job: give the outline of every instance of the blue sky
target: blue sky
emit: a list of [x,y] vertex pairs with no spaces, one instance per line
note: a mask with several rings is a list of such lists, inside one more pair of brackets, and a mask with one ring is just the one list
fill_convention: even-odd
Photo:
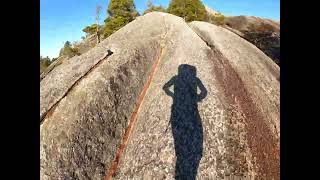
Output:
[[[102,7],[100,24],[106,17],[108,12],[106,12],[109,0],[40,0],[40,55],[45,56],[49,56],[50,58],[57,57],[61,48],[63,47],[64,42],[68,40],[72,42],[81,40],[81,36],[86,35],[81,30],[86,26],[95,23],[95,8],[99,3]],[[278,20],[280,19],[280,0],[202,0],[204,4],[226,15],[249,15]],[[146,8],[147,0],[134,0],[137,9],[141,14]],[[171,0],[153,0],[154,5],[162,5],[166,8]]]

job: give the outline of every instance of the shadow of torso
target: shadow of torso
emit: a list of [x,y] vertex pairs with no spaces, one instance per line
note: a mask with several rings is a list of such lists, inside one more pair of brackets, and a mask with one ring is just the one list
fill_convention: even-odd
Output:
[[[171,116],[170,120],[171,124],[174,141],[176,155],[177,159],[176,162],[175,179],[189,179],[191,180],[196,179],[197,169],[203,153],[203,129],[198,109],[197,103],[207,96],[207,92],[201,81],[195,75],[195,67],[188,65],[180,65],[178,75],[173,77],[165,84],[163,88],[166,93],[173,98],[173,103],[171,109]],[[169,90],[169,86],[174,86],[174,93]],[[202,91],[198,96],[197,92],[197,86]]]

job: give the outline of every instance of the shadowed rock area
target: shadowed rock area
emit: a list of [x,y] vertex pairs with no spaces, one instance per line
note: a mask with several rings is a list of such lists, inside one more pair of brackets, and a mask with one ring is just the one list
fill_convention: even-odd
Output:
[[40,171],[41,179],[136,179],[280,179],[279,167],[280,109],[280,84],[279,80],[280,68],[266,55],[255,46],[228,30],[205,22],[194,22],[187,24],[182,18],[166,13],[152,12],[138,18],[116,32],[96,46],[83,54],[61,62],[43,76],[40,85]]

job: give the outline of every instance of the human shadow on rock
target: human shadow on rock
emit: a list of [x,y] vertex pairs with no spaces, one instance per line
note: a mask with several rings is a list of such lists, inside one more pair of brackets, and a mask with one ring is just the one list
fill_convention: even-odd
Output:
[[[167,95],[173,97],[173,103],[171,109],[171,116],[170,121],[174,140],[175,152],[176,156],[175,177],[176,180],[196,180],[197,171],[203,152],[203,129],[197,103],[199,102],[207,96],[207,91],[201,81],[196,75],[196,67],[187,64],[183,64],[178,67],[178,74],[170,79],[163,87],[163,89]],[[200,94],[197,93],[197,88],[200,88]],[[173,85],[173,93],[169,88]]]

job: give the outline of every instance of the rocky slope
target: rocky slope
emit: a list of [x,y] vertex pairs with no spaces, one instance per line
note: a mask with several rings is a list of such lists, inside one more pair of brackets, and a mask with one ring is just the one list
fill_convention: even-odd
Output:
[[97,36],[94,34],[88,36],[83,40],[79,42],[79,43],[75,45],[75,48],[78,49],[79,54],[82,54],[86,52],[92,48],[97,44]]
[[255,45],[260,49],[267,55],[274,60],[274,62],[280,66],[280,22],[277,22],[270,19],[265,19],[252,16],[230,16],[225,18],[226,28],[237,34],[250,42]]
[[274,32],[280,32],[280,23],[277,22],[270,19],[266,19],[252,16],[228,16],[226,19],[226,24],[231,27],[240,31],[255,31],[260,29],[258,28],[263,28],[263,25],[270,26],[266,28]]
[[[223,27],[233,32],[250,42],[256,46],[272,59],[274,62],[280,66],[280,21],[276,21],[269,19],[262,18],[251,16],[223,16],[225,17],[224,21],[225,25]],[[206,6],[206,10],[209,15],[217,16],[218,14],[217,12]]]
[[234,178],[247,179],[279,179],[279,141],[280,131],[279,127],[280,69],[272,60],[256,47],[237,35],[221,27],[202,22],[194,22],[187,24],[182,18],[166,13],[152,12],[138,18],[121,29],[84,54],[64,61],[47,73],[40,83],[40,129],[41,141],[40,145],[41,179],[138,179],[230,179]]
[[[86,38],[79,42],[75,44],[73,48],[77,49],[77,55],[79,55],[83,54],[93,48],[96,44],[96,35],[93,34],[86,37]],[[42,67],[40,62],[40,80],[41,80],[52,70],[57,66],[61,64],[64,61],[66,61],[71,58],[65,55],[61,55],[56,59],[57,60],[53,62],[47,67]]]

